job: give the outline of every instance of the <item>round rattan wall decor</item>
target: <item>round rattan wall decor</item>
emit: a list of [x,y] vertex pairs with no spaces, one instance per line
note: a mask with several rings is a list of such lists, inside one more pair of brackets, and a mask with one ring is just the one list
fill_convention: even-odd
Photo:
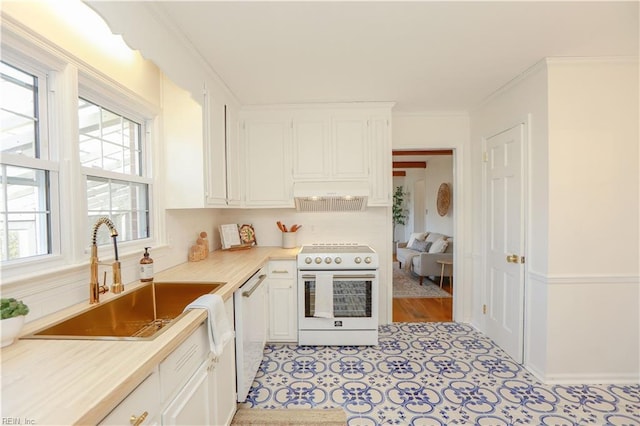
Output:
[[450,186],[446,183],[442,183],[439,188],[437,195],[437,211],[440,216],[446,216],[448,212],[450,206],[451,198]]

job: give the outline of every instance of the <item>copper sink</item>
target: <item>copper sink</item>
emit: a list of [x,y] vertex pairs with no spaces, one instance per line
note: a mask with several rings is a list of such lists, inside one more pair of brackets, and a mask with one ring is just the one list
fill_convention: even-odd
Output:
[[83,312],[28,335],[21,337],[25,339],[75,339],[98,340],[150,340],[156,337],[182,315],[185,307],[200,296],[206,294],[214,292],[225,283],[151,283],[114,299],[100,303]]

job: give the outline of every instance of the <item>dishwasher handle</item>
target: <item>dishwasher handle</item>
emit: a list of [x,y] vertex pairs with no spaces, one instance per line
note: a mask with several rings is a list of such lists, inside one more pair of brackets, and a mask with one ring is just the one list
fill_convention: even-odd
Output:
[[254,291],[258,288],[265,279],[266,278],[266,274],[263,274],[259,275],[257,283],[249,290],[246,290],[242,292],[242,296],[245,297],[250,297]]

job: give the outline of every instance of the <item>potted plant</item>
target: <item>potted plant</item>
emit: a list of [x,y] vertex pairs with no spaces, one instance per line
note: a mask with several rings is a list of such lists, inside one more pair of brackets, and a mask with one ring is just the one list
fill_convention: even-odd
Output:
[[0,323],[1,333],[1,342],[0,347],[3,347],[12,344],[20,332],[24,323],[25,316],[28,314],[29,310],[28,306],[21,301],[17,300],[14,298],[1,298],[0,303],[1,319]]
[[397,186],[393,196],[392,214],[393,224],[394,253],[396,245],[395,235],[396,225],[406,225],[407,212],[405,208],[405,197],[409,194],[403,191],[403,186]]

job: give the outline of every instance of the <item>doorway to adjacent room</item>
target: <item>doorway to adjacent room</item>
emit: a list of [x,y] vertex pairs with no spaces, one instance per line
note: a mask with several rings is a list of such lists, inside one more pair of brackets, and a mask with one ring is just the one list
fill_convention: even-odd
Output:
[[[453,238],[454,206],[450,205],[446,212],[438,208],[438,191],[441,185],[447,184],[452,191],[454,186],[453,159],[453,150],[449,149],[440,150],[393,150],[393,188],[395,193],[400,186],[403,195],[402,208],[404,215],[404,224],[399,223],[394,226],[393,290],[392,315],[393,322],[447,322],[453,320],[453,291],[456,279],[452,275],[453,265],[444,265],[445,273],[420,278],[409,264],[400,265],[396,256],[397,244],[408,242],[413,233],[435,232]],[[442,281],[440,275],[444,275]]]

